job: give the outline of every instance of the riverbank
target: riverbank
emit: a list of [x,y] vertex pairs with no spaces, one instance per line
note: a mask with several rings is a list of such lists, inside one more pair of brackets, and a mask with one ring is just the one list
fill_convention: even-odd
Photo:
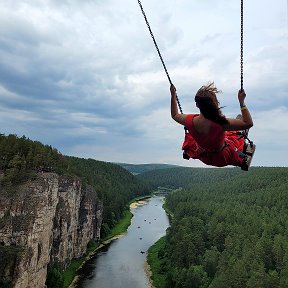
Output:
[[[166,236],[163,236],[155,243],[148,249],[147,258],[146,272],[149,277],[151,285],[151,288],[165,288],[166,286],[166,280],[165,273],[161,270],[162,259],[161,255],[163,255],[165,247]],[[173,214],[168,208],[165,202],[164,202],[163,206],[162,206],[166,213],[169,219],[169,222],[171,222],[174,216]]]
[[154,244],[149,248],[147,258],[147,264],[149,268],[148,272],[150,277],[150,281],[153,288],[164,288],[165,286],[165,275],[162,270],[161,265],[162,261],[161,260],[161,254],[164,249],[165,245],[165,236],[161,238]]
[[139,201],[134,202],[130,204],[130,209],[134,209],[138,207],[146,204],[147,202],[143,200],[139,200]]
[[147,261],[147,257],[146,260],[144,264],[144,270],[149,280],[148,286],[149,285],[147,288],[156,288],[153,285],[152,277],[152,273],[151,268]]

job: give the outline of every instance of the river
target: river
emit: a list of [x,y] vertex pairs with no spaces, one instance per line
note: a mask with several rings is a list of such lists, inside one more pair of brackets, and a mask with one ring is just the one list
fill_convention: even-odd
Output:
[[154,243],[164,235],[166,230],[169,226],[169,219],[162,207],[164,198],[155,196],[146,200],[135,208],[130,208],[133,215],[131,223],[126,234],[114,240],[103,248],[92,259],[88,261],[80,271],[77,283],[74,287],[81,288],[146,288],[151,287],[145,266],[146,261],[147,251]]

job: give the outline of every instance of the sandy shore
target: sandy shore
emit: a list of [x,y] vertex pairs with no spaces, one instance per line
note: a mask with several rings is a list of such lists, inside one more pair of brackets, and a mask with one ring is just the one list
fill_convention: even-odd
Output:
[[134,209],[140,206],[147,204],[147,201],[141,200],[137,201],[136,201],[130,204],[130,208]]
[[144,269],[147,276],[149,280],[148,288],[154,288],[152,278],[151,280],[152,274],[151,269],[149,263],[148,265],[147,259],[144,264]]

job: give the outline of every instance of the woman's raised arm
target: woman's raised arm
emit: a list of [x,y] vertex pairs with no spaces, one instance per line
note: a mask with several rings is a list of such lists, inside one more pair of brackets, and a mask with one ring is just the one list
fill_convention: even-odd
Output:
[[240,103],[240,109],[242,117],[241,116],[242,119],[237,118],[235,119],[227,119],[229,123],[230,124],[225,125],[224,129],[228,131],[235,130],[243,130],[251,128],[253,125],[253,121],[250,113],[244,101],[246,97],[246,94],[244,90],[239,90],[238,95],[239,105]]
[[176,88],[172,83],[170,87],[171,99],[171,117],[177,122],[185,126],[185,122],[186,116],[185,114],[179,113],[177,104],[176,93]]

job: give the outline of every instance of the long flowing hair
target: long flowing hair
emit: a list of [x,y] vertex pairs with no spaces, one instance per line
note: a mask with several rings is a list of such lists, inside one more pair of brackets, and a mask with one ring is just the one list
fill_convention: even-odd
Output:
[[205,118],[222,125],[228,124],[228,121],[221,111],[221,107],[219,107],[219,103],[216,94],[221,92],[221,91],[217,89],[213,81],[212,83],[208,83],[207,85],[201,87],[198,91],[195,96],[195,101],[198,107]]

